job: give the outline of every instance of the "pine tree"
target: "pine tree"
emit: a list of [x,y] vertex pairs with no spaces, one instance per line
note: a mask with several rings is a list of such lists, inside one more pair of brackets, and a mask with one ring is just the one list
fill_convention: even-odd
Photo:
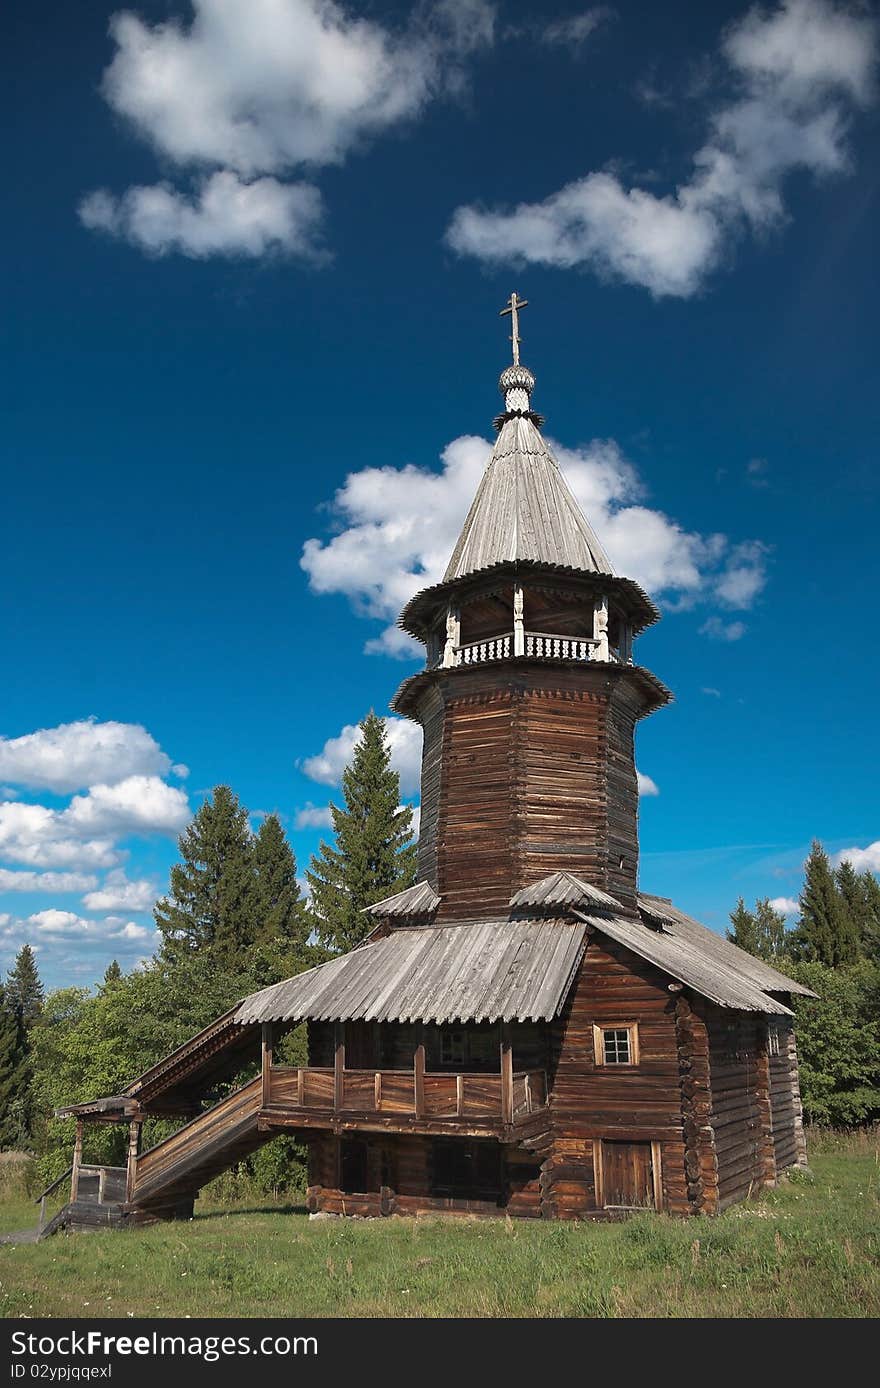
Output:
[[122,977],[122,971],[118,961],[114,958],[106,968],[103,978],[103,985],[105,988],[119,982]]
[[171,868],[170,893],[155,904],[154,918],[163,938],[162,958],[171,965],[205,949],[209,949],[220,967],[231,970],[244,965],[257,933],[257,905],[253,855],[253,839],[246,810],[229,787],[221,784],[201,807],[178,841],[182,862]]
[[13,967],[8,974],[6,992],[8,1005],[14,1010],[25,1028],[30,1027],[40,1014],[43,1008],[45,995],[32,948],[26,942],[19,950]]
[[834,968],[853,962],[858,958],[858,942],[856,930],[846,910],[826,853],[819,841],[814,841],[805,866],[805,881],[800,897],[800,919],[791,939],[794,958],[808,962],[815,961]]
[[15,1008],[11,1005],[6,991],[0,986],[0,1150],[15,1147],[27,1141],[28,1131],[27,1099],[29,1088],[29,1073],[22,1043],[23,1029]]
[[260,960],[259,968],[266,984],[288,976],[307,966],[306,947],[313,926],[297,878],[297,869],[295,857],[278,816],[273,813],[264,818],[254,842],[253,857],[255,877],[257,935],[256,944]]
[[360,725],[361,735],[342,780],[344,809],[331,805],[335,847],[323,842],[307,873],[320,938],[333,949],[349,950],[369,932],[372,922],[362,909],[414,883],[417,853],[412,838],[412,810],[400,805],[399,775],[390,766],[390,750],[386,741],[384,721],[371,712]]
[[730,920],[733,928],[726,931],[726,938],[743,950],[753,955],[758,956],[758,928],[755,915],[745,907],[744,899],[740,896],[734,911],[730,913]]

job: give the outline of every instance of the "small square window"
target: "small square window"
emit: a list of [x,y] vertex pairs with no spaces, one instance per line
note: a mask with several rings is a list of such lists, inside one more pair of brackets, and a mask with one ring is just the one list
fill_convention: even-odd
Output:
[[630,1033],[626,1028],[603,1029],[604,1064],[631,1064],[630,1045]]
[[595,1063],[602,1066],[621,1065],[630,1066],[639,1064],[638,1028],[636,1023],[617,1022],[604,1025],[593,1025]]

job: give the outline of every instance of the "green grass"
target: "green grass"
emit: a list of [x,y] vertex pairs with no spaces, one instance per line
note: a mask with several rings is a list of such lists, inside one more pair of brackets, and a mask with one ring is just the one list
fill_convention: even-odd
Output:
[[619,1224],[390,1219],[313,1221],[283,1208],[206,1208],[193,1221],[132,1231],[58,1236],[39,1245],[0,1246],[0,1305],[5,1316],[267,1316],[868,1317],[880,1315],[880,1171],[876,1136],[823,1140],[811,1149],[812,1177],[800,1173],[763,1197],[712,1219],[675,1220],[647,1214]]

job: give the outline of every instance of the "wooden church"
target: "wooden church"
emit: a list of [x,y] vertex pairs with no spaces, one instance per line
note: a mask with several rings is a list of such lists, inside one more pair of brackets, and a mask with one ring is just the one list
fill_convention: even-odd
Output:
[[[640,586],[615,572],[541,436],[542,418],[532,410],[534,376],[519,360],[518,298],[510,300],[514,362],[503,371],[496,443],[442,582],[421,591],[405,606],[399,625],[426,646],[426,667],[401,685],[392,707],[424,728],[418,884],[370,908],[373,930],[355,950],[249,997],[116,1095],[63,1110],[78,1118],[70,1203],[56,1222],[74,1225],[186,1214],[204,1182],[282,1131],[308,1142],[310,1211],[370,1216],[444,1211],[546,1218],[610,1217],[634,1208],[713,1214],[763,1188],[806,1159],[790,996],[807,990],[697,922],[667,900],[638,891],[638,793],[633,741],[637,722],[669,702],[669,691],[633,656],[636,637],[660,615]],[[84,1123],[125,1122],[131,1126],[127,1167],[95,1169],[81,1161]],[[293,1068],[273,1062],[273,1047],[286,1028],[308,1026],[308,1066]],[[190,1121],[150,1150],[140,1151],[141,1121],[153,1115],[180,1115]],[[260,1073],[207,1109],[203,1097],[259,1059]]]

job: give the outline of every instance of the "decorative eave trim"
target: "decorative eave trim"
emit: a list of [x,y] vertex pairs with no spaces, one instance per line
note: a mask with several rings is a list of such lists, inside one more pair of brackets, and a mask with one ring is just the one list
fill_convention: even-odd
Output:
[[447,678],[454,679],[480,671],[487,675],[508,672],[513,676],[524,668],[531,670],[543,668],[557,670],[600,671],[612,679],[629,679],[639,687],[647,697],[646,707],[637,716],[642,717],[674,701],[674,695],[654,674],[644,667],[610,662],[589,661],[581,663],[563,659],[527,656],[519,656],[484,662],[478,665],[436,666],[416,673],[402,682],[389,704],[393,712],[415,718],[414,705],[421,691],[433,685],[441,685]]

